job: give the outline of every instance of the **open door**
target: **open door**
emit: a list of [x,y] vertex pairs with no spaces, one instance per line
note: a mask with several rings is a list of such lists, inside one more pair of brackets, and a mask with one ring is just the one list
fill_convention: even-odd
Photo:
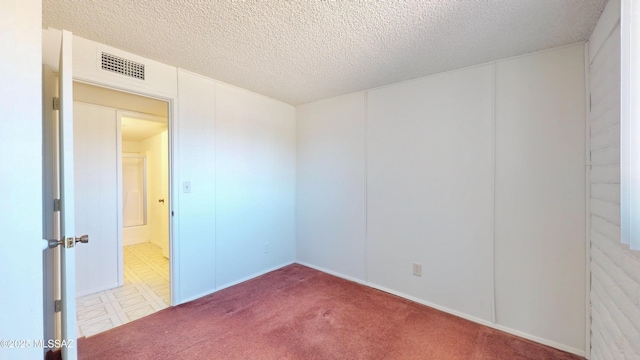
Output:
[[[72,42],[72,34],[67,31],[62,31],[59,72],[57,108],[59,112],[58,128],[52,126],[50,131],[45,130],[45,136],[57,137],[57,139],[44,140],[46,144],[53,144],[53,149],[45,147],[45,151],[58,152],[57,162],[55,155],[45,157],[44,171],[46,171],[45,180],[52,182],[46,185],[47,188],[56,188],[55,183],[59,184],[59,200],[54,200],[55,210],[59,213],[59,217],[53,215],[48,221],[45,214],[45,223],[59,221],[59,226],[52,225],[52,229],[59,228],[59,232],[53,239],[49,238],[49,248],[58,248],[60,255],[59,265],[60,283],[60,298],[56,302],[56,311],[61,311],[60,320],[61,338],[57,340],[56,345],[60,345],[63,360],[77,360],[76,288],[75,257],[75,247],[77,243],[88,243],[88,236],[75,237],[74,187],[73,116]],[[48,202],[47,195],[45,190],[45,202]],[[56,194],[55,189],[51,193]]]
[[48,66],[43,65],[42,79],[43,83],[43,153],[43,239],[48,239],[50,244],[49,248],[43,251],[43,273],[44,335],[43,339],[47,343],[45,351],[50,350],[49,341],[61,340],[59,314],[56,309],[56,300],[60,298],[59,250],[57,246],[60,239],[59,220],[59,159],[58,145],[59,137],[59,126],[57,110],[58,87],[55,73]]
[[67,31],[62,31],[59,71],[59,118],[60,126],[59,133],[60,139],[59,143],[60,169],[60,229],[62,237],[60,248],[61,299],[61,333],[63,341],[69,341],[72,346],[62,346],[62,360],[77,360],[76,333],[76,295],[75,284],[76,280],[75,267],[75,247],[76,239],[74,234],[75,230],[74,191],[73,112],[72,44],[72,34]]

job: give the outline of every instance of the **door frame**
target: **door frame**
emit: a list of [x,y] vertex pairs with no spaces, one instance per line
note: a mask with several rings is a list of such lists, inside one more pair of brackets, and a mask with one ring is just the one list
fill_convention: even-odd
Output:
[[[117,85],[109,84],[98,81],[83,78],[74,74],[73,81],[112,90],[154,99],[166,102],[168,107],[167,116],[168,148],[168,201],[169,251],[170,307],[179,304],[178,298],[179,280],[178,247],[175,242],[177,231],[177,226],[174,214],[178,201],[178,190],[175,188],[178,183],[176,167],[177,151],[177,118],[178,116],[177,105],[178,100],[177,95],[172,96],[162,92],[157,93],[141,91],[139,89],[122,84]],[[122,230],[120,226],[118,239],[120,248],[122,245]],[[124,274],[123,269],[120,275],[123,280]],[[121,223],[121,213],[119,216],[119,226]],[[120,263],[123,264],[123,260],[119,258]]]
[[[100,67],[94,68],[86,62],[86,58],[91,57],[92,52],[98,50],[112,51],[117,54],[125,54],[122,50],[111,48],[103,44],[95,43],[73,36],[73,39],[82,39],[81,44],[75,43],[72,59],[77,60],[73,62],[71,74],[72,81],[93,85],[104,88],[164,101],[168,104],[168,181],[169,185],[168,194],[170,218],[168,220],[169,233],[170,277],[170,301],[173,307],[181,303],[180,290],[180,257],[179,222],[174,214],[179,207],[180,198],[178,180],[179,159],[178,94],[177,83],[173,83],[177,77],[177,68],[155,62],[151,60],[134,54],[129,54],[134,58],[149,65],[153,80],[146,83],[123,78],[118,74],[100,72]],[[54,73],[59,75],[60,40],[64,31],[53,29],[43,29],[43,41],[42,64],[48,66]],[[71,310],[77,313],[75,303]],[[56,328],[58,330],[61,322],[57,321]],[[59,319],[59,312],[52,315]],[[49,316],[45,307],[44,316]],[[46,299],[51,302],[56,299]],[[45,288],[43,283],[43,293]]]

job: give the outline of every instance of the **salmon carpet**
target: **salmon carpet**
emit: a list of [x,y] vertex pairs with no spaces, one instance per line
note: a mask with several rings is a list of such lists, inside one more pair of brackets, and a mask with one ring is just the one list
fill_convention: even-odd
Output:
[[79,359],[437,359],[441,360],[452,359],[581,359],[576,356],[486,327],[402,298],[317,271],[296,263],[248,281],[185,304],[166,309],[149,316],[88,338],[79,339],[78,345]]

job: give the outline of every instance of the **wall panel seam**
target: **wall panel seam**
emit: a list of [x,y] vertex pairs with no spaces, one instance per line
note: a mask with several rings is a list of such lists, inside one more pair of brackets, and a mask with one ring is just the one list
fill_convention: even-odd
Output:
[[592,194],[590,185],[591,181],[592,158],[591,149],[591,124],[590,120],[591,100],[591,94],[590,89],[591,85],[591,81],[589,61],[589,42],[587,42],[583,50],[584,58],[585,98],[585,158],[586,162],[585,167],[585,211],[584,215],[585,219],[585,234],[584,232],[585,242],[585,350],[586,358],[590,358],[591,348],[591,324],[592,326],[591,311],[592,306],[590,297],[591,287],[591,239],[590,233],[591,227],[591,204],[589,200]]
[[368,139],[368,97],[369,91],[363,91],[364,101],[364,150],[364,280],[369,283],[368,246],[369,248],[368,225],[369,212],[368,209]]
[[491,164],[492,168],[491,179],[491,236],[492,245],[491,254],[491,261],[492,267],[491,271],[492,281],[492,287],[491,291],[492,297],[492,322],[496,323],[497,319],[496,298],[496,237],[495,233],[496,225],[496,99],[497,65],[495,61],[491,68],[491,95],[492,99],[491,108]]

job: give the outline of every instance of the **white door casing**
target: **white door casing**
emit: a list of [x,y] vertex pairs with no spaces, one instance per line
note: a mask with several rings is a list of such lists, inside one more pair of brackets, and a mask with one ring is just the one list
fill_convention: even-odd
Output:
[[162,253],[164,257],[169,258],[169,209],[168,178],[168,132],[165,131],[147,140],[156,151],[152,152],[149,157],[149,188],[150,202],[149,222],[151,229],[151,242],[157,245],[162,249]]

